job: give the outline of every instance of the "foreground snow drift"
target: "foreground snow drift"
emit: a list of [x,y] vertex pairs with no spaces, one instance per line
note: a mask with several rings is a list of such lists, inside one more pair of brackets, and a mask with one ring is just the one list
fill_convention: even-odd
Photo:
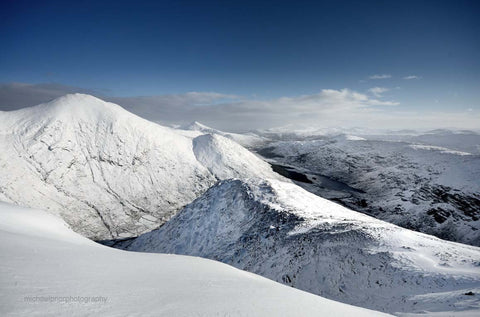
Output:
[[133,316],[346,316],[380,316],[384,314],[339,303],[281,285],[266,279],[211,260],[183,256],[134,253],[117,250],[99,245],[71,231],[63,221],[42,211],[18,207],[0,202],[0,316]]
[[[474,291],[480,287],[480,248],[441,240],[437,238],[401,228],[353,211],[314,195],[293,184],[272,180],[268,181],[251,179],[247,181],[235,180],[222,181],[210,189],[159,229],[138,237],[126,248],[130,250],[193,255],[218,260],[306,291],[351,304],[394,313],[445,310],[445,305],[438,304],[438,294],[447,292],[451,306],[448,310],[459,310],[480,313],[480,295]],[[472,290],[475,295],[464,295]],[[457,292],[457,297],[448,292]]]

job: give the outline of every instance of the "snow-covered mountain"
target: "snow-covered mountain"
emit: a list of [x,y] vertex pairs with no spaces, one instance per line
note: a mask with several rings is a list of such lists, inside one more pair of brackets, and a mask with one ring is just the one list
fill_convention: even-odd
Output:
[[[135,236],[156,228],[167,220],[177,211],[200,195],[219,179],[226,177],[253,177],[258,175],[278,177],[266,163],[242,147],[219,135],[210,136],[163,127],[131,114],[119,106],[85,94],[71,94],[37,106],[9,112],[0,112],[0,200],[22,205],[49,210],[59,215],[69,223],[74,230],[92,239],[111,239]],[[204,155],[215,156],[215,161],[202,159]]]
[[399,132],[397,133],[368,135],[368,140],[393,141],[406,142],[414,144],[428,145],[446,148],[457,151],[480,155],[480,133],[468,130],[458,130],[438,129],[436,130],[428,131],[421,133],[403,133]]
[[122,247],[129,250],[194,255],[217,260],[291,286],[339,301],[391,313],[420,313],[426,311],[462,311],[475,314],[480,312],[480,248],[444,241],[437,238],[398,227],[351,210],[310,193],[293,184],[275,180],[222,180],[185,208],[159,229],[142,235]]
[[223,136],[232,140],[240,144],[245,147],[249,148],[261,146],[269,141],[267,138],[259,136],[255,134],[251,133],[240,134],[238,133],[224,132],[207,126],[195,121],[187,125],[180,127],[180,129],[193,131],[197,131],[203,134],[217,134]]
[[355,127],[357,128],[328,127],[322,128],[314,127],[300,128],[293,125],[287,126],[255,131],[256,135],[272,140],[281,141],[298,141],[315,140],[338,136],[352,136],[370,140],[384,141],[403,142],[443,147],[462,152],[468,152],[472,154],[480,154],[480,131],[462,130],[439,129],[427,131],[409,130],[386,130]]
[[99,245],[71,231],[62,220],[45,212],[0,203],[0,315],[5,316],[299,316],[387,316],[377,312],[339,303],[294,289],[214,261],[191,257],[171,255],[134,253],[117,250]]
[[[422,312],[476,314],[480,313],[480,248],[445,241],[404,229],[346,208],[312,194],[275,172],[269,164],[234,141],[259,149],[259,153],[276,160],[274,170],[297,181],[309,190],[389,221],[456,240],[477,244],[480,169],[478,155],[439,145],[407,142],[370,140],[355,133],[318,135],[305,141],[273,141],[253,135],[242,136],[215,130],[197,123],[182,129],[167,128],[140,118],[115,105],[87,95],[75,94],[65,96],[48,103],[12,112],[0,112],[0,201],[43,209],[60,216],[78,233],[95,240],[116,240],[115,246],[129,250],[194,255],[221,261],[285,284],[342,302],[398,314],[414,314]],[[200,314],[275,315],[358,315],[374,313],[324,300],[224,266],[204,260],[164,255],[132,254],[99,246],[69,231],[62,222],[41,212],[0,204],[1,272],[2,310],[22,314],[87,314],[113,312],[118,314],[189,315],[198,310]],[[66,295],[66,290],[77,289],[89,295],[98,291],[115,300],[105,308],[89,307],[82,310],[50,305],[32,307],[11,296],[38,296],[33,291],[40,289],[53,290],[52,296]],[[133,303],[139,299],[142,304],[141,312]],[[124,299],[134,293],[132,302]]]
[[[417,138],[412,142],[393,140],[391,135],[384,136],[383,141],[377,134],[372,141],[369,136],[357,137],[350,135],[342,135],[326,136],[312,140],[282,141],[273,142],[256,150],[274,163],[303,176],[303,182],[296,182],[306,189],[322,197],[338,201],[352,209],[407,228],[434,235],[449,240],[480,246],[480,155],[463,151],[467,149],[473,149],[476,141],[480,145],[480,136],[468,143],[462,144],[464,137],[473,138],[473,134],[450,133],[448,140],[442,134],[437,140],[432,135],[429,143],[422,142]],[[452,146],[455,137],[459,137],[456,147]]]
[[331,127],[303,127],[292,124],[289,125],[266,129],[255,130],[254,134],[265,138],[268,140],[282,141],[291,140],[310,140],[324,137],[342,135],[342,134],[357,135],[362,135],[379,134],[381,130],[376,129],[353,127],[355,128]]

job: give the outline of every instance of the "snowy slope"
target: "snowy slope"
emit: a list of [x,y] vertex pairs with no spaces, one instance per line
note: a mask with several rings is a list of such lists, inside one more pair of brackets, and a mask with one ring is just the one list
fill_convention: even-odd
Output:
[[[258,151],[271,158],[278,164],[293,167],[296,171],[306,175],[312,183],[297,183],[306,189],[320,196],[338,201],[350,208],[407,228],[434,235],[448,240],[480,246],[480,155],[464,152],[461,144],[464,134],[458,134],[460,138],[456,147],[392,141],[356,139],[348,135],[330,136],[314,140],[273,142]],[[329,186],[329,181],[346,184],[346,186]],[[436,144],[442,144],[446,142],[442,136]],[[453,142],[451,133],[449,142]]]
[[243,146],[250,148],[260,146],[264,144],[269,141],[268,139],[257,135],[252,133],[247,133],[243,134],[226,132],[221,131],[207,126],[195,121],[187,125],[181,127],[180,129],[192,131],[197,131],[203,134],[215,134],[223,136],[230,139]]
[[[472,291],[476,292],[480,286],[480,248],[444,241],[434,237],[401,228],[353,211],[312,194],[293,184],[274,180],[229,180],[220,182],[191,204],[160,228],[137,238],[126,248],[130,250],[193,255],[217,260],[272,279],[276,281],[332,299],[351,304],[393,313],[447,310],[444,305],[438,305],[438,294],[448,292],[451,306],[448,310],[461,310],[480,314],[480,294],[470,296],[462,294]],[[460,305],[461,301],[470,300],[467,304]]]
[[[177,130],[160,126],[129,113],[119,106],[88,95],[75,94],[62,97],[48,103],[12,112],[0,112],[0,200],[22,205],[49,210],[61,216],[77,232],[92,239],[110,239],[135,236],[155,228],[170,218],[174,213],[204,192],[222,175],[210,172],[212,164],[221,167],[224,162],[215,163],[197,160],[197,154],[203,151],[201,142],[194,141],[199,134],[188,135]],[[240,146],[231,145],[232,141],[216,135],[217,147],[212,148],[207,141],[208,151],[217,150],[225,152],[223,145],[238,152],[229,154],[229,166],[243,169],[231,174],[237,177],[261,174],[275,176],[268,165]],[[234,160],[238,158],[250,158],[250,166]]]
[[43,211],[23,208],[0,202],[0,315],[5,316],[299,316],[385,316],[380,313],[335,302],[281,285],[266,279],[214,261],[191,257],[170,255],[132,253],[113,249],[99,245],[71,231],[63,221]]
[[284,179],[277,174],[272,172],[270,165],[266,162],[260,159],[254,154],[246,150],[236,143],[228,139],[216,134],[204,134],[193,139],[193,151],[198,161],[210,171],[214,175],[219,179],[240,178],[263,177],[267,178],[272,177],[279,179]]

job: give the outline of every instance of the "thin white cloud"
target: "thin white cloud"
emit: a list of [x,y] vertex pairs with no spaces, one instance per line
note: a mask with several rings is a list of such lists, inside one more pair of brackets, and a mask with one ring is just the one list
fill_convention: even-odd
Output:
[[388,74],[376,74],[369,77],[371,79],[385,79],[392,78],[392,75]]
[[390,90],[389,88],[381,87],[373,87],[369,89],[368,88],[368,93],[369,92],[373,95],[378,98],[382,97],[382,94]]
[[[449,112],[431,111],[403,112],[398,102],[389,100],[373,95],[360,93],[349,89],[325,89],[315,94],[279,98],[267,100],[243,99],[237,96],[212,92],[193,92],[182,94],[136,97],[107,97],[96,94],[100,98],[117,103],[128,110],[149,120],[166,124],[184,124],[195,120],[219,129],[230,131],[245,131],[253,129],[265,129],[289,124],[293,126],[336,127],[412,128],[433,128],[456,127],[479,129],[478,119],[466,110]],[[0,110],[11,110],[39,103],[58,96],[80,89],[58,85],[31,85],[17,84],[15,85],[0,85]],[[22,106],[16,105],[23,100],[27,102]]]
[[218,100],[225,100],[224,95],[219,96],[209,105],[196,106],[198,100],[187,98],[183,95],[150,97],[114,98],[109,99],[146,118],[157,122],[182,124],[192,121],[198,121],[220,129],[235,131],[274,127],[291,123],[296,124],[317,124],[336,121],[341,122],[347,117],[353,117],[357,114],[373,112],[386,106],[395,106],[400,103],[393,101],[386,101],[347,89],[336,90],[332,89],[325,89],[316,94],[291,97],[283,97],[267,100],[238,99],[222,102]]
[[419,79],[422,77],[415,75],[411,75],[403,77],[403,79],[408,80]]

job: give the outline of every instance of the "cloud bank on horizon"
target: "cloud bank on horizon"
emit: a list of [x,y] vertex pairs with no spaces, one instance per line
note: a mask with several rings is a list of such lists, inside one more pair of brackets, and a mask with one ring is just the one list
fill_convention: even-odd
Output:
[[374,87],[363,93],[347,89],[322,89],[320,93],[262,100],[250,99],[239,96],[210,92],[190,92],[182,94],[174,94],[150,96],[112,97],[97,91],[55,84],[35,84],[12,83],[0,85],[0,110],[9,111],[42,103],[69,93],[80,92],[94,95],[98,97],[118,104],[130,111],[149,120],[170,125],[198,121],[219,129],[230,131],[244,131],[284,126],[295,126],[299,128],[312,127],[362,127],[380,129],[419,129],[446,128],[480,129],[477,110],[471,109],[452,111],[403,111],[399,106],[399,102],[384,99],[382,94],[390,89],[382,87]]

